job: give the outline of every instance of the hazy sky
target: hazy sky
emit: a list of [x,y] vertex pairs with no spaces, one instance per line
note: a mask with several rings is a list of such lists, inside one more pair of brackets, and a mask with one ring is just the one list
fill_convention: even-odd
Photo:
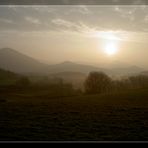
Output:
[[[128,6],[108,6],[76,5],[78,6],[70,5],[66,6],[62,5],[56,6],[52,5],[46,6],[16,6],[0,6],[0,48],[6,47],[10,47],[15,49],[26,54],[46,62],[52,63],[56,63],[64,61],[71,61],[91,63],[101,63],[108,62],[116,60],[141,66],[148,66],[148,6],[141,5],[137,6],[136,5]],[[110,55],[106,52],[107,48],[113,48],[116,50],[116,54]]]

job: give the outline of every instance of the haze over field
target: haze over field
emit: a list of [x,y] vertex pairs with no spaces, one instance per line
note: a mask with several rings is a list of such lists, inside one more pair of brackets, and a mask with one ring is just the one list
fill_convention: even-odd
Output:
[[139,6],[134,5],[130,6],[99,6],[86,5],[88,6],[80,5],[76,6],[72,5],[64,6],[56,6],[52,5],[46,6],[16,6],[11,5],[7,6],[0,6],[0,48],[8,47],[12,48],[33,58],[37,59],[41,62],[48,64],[57,64],[66,61],[70,61],[78,63],[102,67],[113,68],[112,64],[116,65],[114,61],[118,61],[127,65],[135,65],[147,69],[148,65],[147,56],[148,52],[147,48],[148,30],[148,6],[144,5]]

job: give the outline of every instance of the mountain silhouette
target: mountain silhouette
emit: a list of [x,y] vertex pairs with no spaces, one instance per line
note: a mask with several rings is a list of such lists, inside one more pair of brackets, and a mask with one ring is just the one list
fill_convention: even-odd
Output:
[[4,49],[0,49],[0,68],[14,72],[19,73],[24,73],[39,72],[46,68],[48,66],[45,64],[41,63],[38,61],[15,50],[10,48],[2,48]]
[[96,67],[94,66],[79,64],[68,61],[64,61],[66,62],[63,62],[59,64],[51,65],[50,68],[50,72],[57,73],[68,71],[74,72],[89,73],[91,71],[106,71],[105,69]]
[[122,75],[138,73],[143,71],[143,69],[139,67],[135,66],[123,67],[121,65],[121,68],[111,68],[113,69],[106,68],[102,68],[95,66],[88,65],[75,63],[70,61],[65,61],[61,63],[52,65],[45,64],[40,62],[37,60],[22,53],[10,48],[3,48],[1,49],[0,50],[0,68],[11,71],[17,73],[30,74],[39,74],[46,75],[64,72],[75,72],[87,74],[92,71],[101,71],[107,73],[105,74],[114,75]]

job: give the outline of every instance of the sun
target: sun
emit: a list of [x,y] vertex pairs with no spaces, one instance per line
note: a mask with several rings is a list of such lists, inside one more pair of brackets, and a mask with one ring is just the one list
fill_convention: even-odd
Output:
[[106,54],[112,56],[110,55],[115,55],[117,53],[118,49],[116,43],[112,42],[108,42],[110,43],[106,43],[105,48],[105,50],[104,50]]
[[103,51],[106,55],[111,56],[115,55],[118,51],[119,49],[118,50],[118,46],[120,42],[121,40],[122,42],[121,34],[117,31],[98,31],[94,33],[94,36],[98,38],[101,38],[102,40],[103,45],[102,48]]

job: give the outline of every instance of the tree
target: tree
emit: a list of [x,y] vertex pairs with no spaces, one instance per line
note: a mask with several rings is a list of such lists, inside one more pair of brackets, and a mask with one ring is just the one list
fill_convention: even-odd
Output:
[[25,77],[21,77],[16,83],[17,86],[22,87],[26,87],[30,86],[31,82],[30,82],[29,78],[24,76]]
[[105,73],[101,72],[90,72],[84,84],[85,90],[85,92],[91,94],[100,93],[108,91],[110,87],[111,81],[110,77],[108,77]]
[[138,76],[133,76],[129,77],[129,79],[133,88],[148,88],[148,76],[142,75],[136,75]]

